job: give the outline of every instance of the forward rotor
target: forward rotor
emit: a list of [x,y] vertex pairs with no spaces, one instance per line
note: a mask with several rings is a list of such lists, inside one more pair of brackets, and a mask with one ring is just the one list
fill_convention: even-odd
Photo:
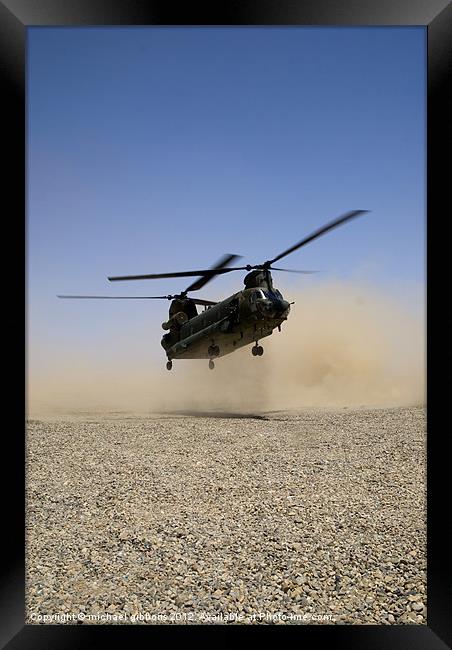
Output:
[[330,231],[351,220],[368,212],[367,210],[354,210],[346,213],[316,230],[272,259],[256,265],[247,265],[239,267],[234,267],[228,266],[232,261],[241,257],[230,253],[223,256],[216,265],[209,269],[153,274],[126,276],[114,276],[107,278],[111,281],[134,280],[202,276],[196,280],[184,291],[179,295],[184,296],[189,292],[198,290],[204,286],[215,276],[235,271],[267,270],[271,270],[302,274],[311,274],[317,271],[287,269],[273,266],[274,263],[299,249]]
[[[316,230],[272,259],[259,264],[234,267],[228,265],[241,257],[235,254],[225,254],[212,268],[176,272],[108,277],[108,281],[118,281],[171,278],[194,277],[198,278],[183,291],[174,295],[150,296],[86,296],[64,295],[58,296],[59,298],[92,299],[165,299],[169,300],[178,299],[186,299],[189,292],[197,291],[203,287],[216,276],[235,271],[270,270],[302,274],[311,274],[317,271],[288,269],[273,266],[273,264],[330,231],[361,215],[366,214],[368,210],[354,210],[346,213]],[[189,298],[197,304],[207,306],[217,304],[212,301]]]

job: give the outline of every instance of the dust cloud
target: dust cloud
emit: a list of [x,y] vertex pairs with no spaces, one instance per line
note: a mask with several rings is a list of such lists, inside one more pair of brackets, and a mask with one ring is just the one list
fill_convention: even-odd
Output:
[[[164,411],[194,413],[215,410],[233,413],[293,409],[304,407],[335,407],[373,405],[387,406],[425,404],[425,335],[422,309],[410,309],[394,296],[389,296],[374,288],[343,282],[320,285],[307,289],[285,292],[287,298],[294,301],[288,321],[282,325],[282,332],[261,340],[265,351],[263,357],[252,357],[250,346],[217,360],[215,370],[209,370],[207,360],[174,360],[172,372],[166,370],[163,348],[159,362],[142,352],[150,347],[149,331],[142,334],[147,340],[135,341],[125,357],[100,360],[61,352],[44,373],[30,372],[28,379],[28,411],[30,415],[46,412],[91,411],[131,411],[135,412]],[[155,338],[155,347],[159,346],[160,333]]]

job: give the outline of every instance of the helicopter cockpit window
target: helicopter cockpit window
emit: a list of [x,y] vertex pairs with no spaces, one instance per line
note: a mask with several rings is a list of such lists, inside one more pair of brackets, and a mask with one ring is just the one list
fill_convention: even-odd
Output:
[[257,300],[265,298],[264,293],[262,290],[256,289],[258,290],[254,290],[251,294],[250,299],[251,302],[256,302]]
[[283,297],[281,293],[276,289],[272,289],[274,290],[268,290],[264,291],[265,297],[269,299],[283,299]]

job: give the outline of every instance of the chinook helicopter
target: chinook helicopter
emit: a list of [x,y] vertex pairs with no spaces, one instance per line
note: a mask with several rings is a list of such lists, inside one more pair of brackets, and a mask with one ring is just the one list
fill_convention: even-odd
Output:
[[[258,341],[272,334],[274,329],[281,331],[281,324],[288,319],[290,304],[274,286],[271,271],[280,271],[296,273],[310,273],[314,272],[274,267],[274,263],[331,230],[358,216],[365,214],[368,210],[353,210],[323,226],[272,259],[256,265],[228,266],[241,257],[234,254],[224,255],[212,268],[199,270],[153,274],[109,277],[108,281],[121,281],[189,277],[195,275],[199,278],[178,294],[154,296],[96,296],[60,295],[59,298],[86,299],[166,299],[171,301],[168,320],[161,325],[166,332],[160,342],[167,355],[166,368],[171,371],[174,359],[209,359],[209,369],[215,368],[214,360],[249,344],[254,344],[251,350],[253,356],[262,356],[263,348]],[[215,277],[233,271],[249,271],[244,279],[244,289],[219,302],[189,297],[188,294],[199,290]],[[197,305],[205,308],[200,314],[197,310]]]

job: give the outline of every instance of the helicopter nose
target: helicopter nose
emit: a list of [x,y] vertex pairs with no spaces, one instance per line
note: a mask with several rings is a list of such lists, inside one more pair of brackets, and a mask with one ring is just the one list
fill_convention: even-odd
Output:
[[264,312],[266,316],[270,317],[275,318],[281,317],[283,314],[287,313],[290,308],[290,303],[283,299],[274,299],[263,304],[262,307]]
[[274,306],[274,312],[276,317],[278,318],[283,317],[287,317],[288,313],[290,309],[290,303],[283,299],[279,299]]
[[282,313],[286,312],[286,311],[290,310],[290,303],[287,301],[283,299],[282,299],[279,301],[279,305],[278,310]]

